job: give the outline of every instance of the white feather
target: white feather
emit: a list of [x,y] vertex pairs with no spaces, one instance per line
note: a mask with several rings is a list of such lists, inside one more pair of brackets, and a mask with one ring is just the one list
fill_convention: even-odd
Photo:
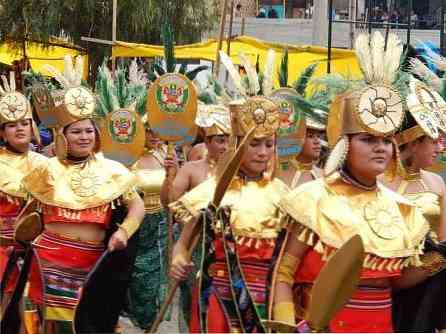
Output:
[[384,83],[391,84],[394,82],[397,73],[400,66],[401,58],[403,51],[403,45],[398,35],[392,33],[388,35],[387,45],[387,49],[385,53],[384,60]]
[[257,95],[260,90],[259,80],[258,75],[255,68],[254,67],[250,62],[248,58],[244,53],[240,52],[238,55],[239,58],[246,71],[249,83],[249,87],[248,90],[250,95]]
[[236,69],[232,61],[226,53],[222,51],[219,52],[221,62],[229,73],[232,79],[234,84],[238,91],[240,95],[245,96],[246,96],[246,91],[242,84],[242,80],[240,75],[238,71]]
[[385,40],[383,36],[380,31],[376,31],[372,34],[370,45],[372,58],[373,72],[373,82],[383,82],[384,78],[384,56]]
[[75,60],[75,82],[73,82],[73,85],[80,86],[82,82],[84,68],[84,64],[83,57],[81,56],[77,56]]
[[6,77],[7,76],[2,75],[1,78],[3,82],[3,86],[6,93],[12,92],[11,91],[8,80]]
[[16,72],[11,71],[10,74],[10,88],[11,92],[17,91],[16,90],[15,73]]
[[355,41],[355,49],[358,60],[366,81],[368,82],[372,80],[373,76],[373,68],[371,58],[371,52],[369,42],[369,37],[367,33],[362,33],[358,35]]
[[70,55],[66,55],[64,58],[64,76],[67,80],[69,82],[70,86],[70,88],[75,80],[74,68],[72,58]]
[[275,52],[273,49],[269,49],[267,55],[264,69],[263,90],[263,95],[268,96],[272,93],[273,87],[273,76],[275,61]]
[[136,61],[134,58],[131,63],[129,67],[129,82],[130,84],[139,85],[146,85],[148,81],[146,74],[142,70],[138,70],[138,66]]
[[50,65],[46,64],[42,66],[60,83],[61,84],[63,88],[67,89],[70,87],[70,83],[68,81],[57,69]]

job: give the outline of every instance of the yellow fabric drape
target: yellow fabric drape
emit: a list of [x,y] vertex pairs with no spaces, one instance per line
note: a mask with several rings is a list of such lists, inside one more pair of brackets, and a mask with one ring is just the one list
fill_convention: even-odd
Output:
[[[287,44],[273,43],[260,40],[246,36],[240,36],[231,40],[231,57],[234,63],[238,64],[239,60],[237,56],[240,51],[242,51],[249,56],[252,63],[255,63],[258,55],[259,57],[260,68],[263,69],[264,64],[268,50],[273,48],[276,52],[276,61],[275,68],[278,70],[284,50],[288,47],[289,57],[289,84],[291,84],[308,65],[314,62],[320,62],[321,64],[317,69],[315,76],[321,75],[327,73],[327,48],[311,46],[298,46]],[[199,43],[179,46],[175,46],[175,57],[178,59],[199,59],[215,61],[218,41],[214,39],[207,40],[209,41]],[[331,73],[340,73],[352,77],[359,77],[361,73],[355,53],[351,50],[337,49],[333,48],[332,53]],[[112,52],[113,57],[148,57],[163,56],[163,46],[131,43],[122,42],[118,41],[113,47]],[[222,50],[227,50],[227,41],[224,41]]]
[[[76,56],[81,55],[84,59],[84,79],[88,79],[88,55],[80,50],[72,48],[67,44],[67,46],[51,46],[44,49],[42,44],[34,42],[26,42],[26,55],[33,70],[41,73],[44,75],[51,76],[49,72],[45,70],[43,65],[47,64],[51,65],[63,73],[64,67],[64,56],[67,55]],[[0,62],[11,66],[14,61],[23,59],[23,49],[14,49],[9,45],[5,43],[0,45]]]

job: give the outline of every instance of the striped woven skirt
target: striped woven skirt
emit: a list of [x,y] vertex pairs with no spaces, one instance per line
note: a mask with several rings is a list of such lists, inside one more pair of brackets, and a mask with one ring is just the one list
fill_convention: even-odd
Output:
[[49,320],[66,321],[72,321],[74,316],[74,311],[77,304],[82,286],[88,274],[104,251],[105,247],[103,243],[89,243],[77,241],[58,235],[53,234],[45,231],[38,240],[37,243],[42,246],[37,249],[40,267],[44,282],[44,291],[45,319]]
[[[208,314],[208,332],[240,332],[240,326],[236,311],[231,305],[232,296],[229,281],[226,263],[217,261],[210,266],[209,273],[213,278],[212,284],[214,293],[209,297]],[[259,316],[263,319],[267,319],[267,286],[270,262],[240,260],[244,276],[250,293]],[[190,330],[197,333],[201,332],[200,323],[198,315],[198,306],[197,293],[194,293],[192,305],[192,313]]]
[[380,288],[360,286],[346,304],[330,323],[330,332],[360,332],[364,333],[371,332],[393,332],[392,319],[392,309],[391,288]]

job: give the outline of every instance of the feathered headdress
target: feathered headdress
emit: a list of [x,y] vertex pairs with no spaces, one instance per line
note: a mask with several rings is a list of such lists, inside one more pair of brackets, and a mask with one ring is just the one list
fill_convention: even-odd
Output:
[[244,68],[246,72],[246,79],[244,80],[228,55],[224,51],[220,51],[220,60],[230,75],[237,90],[236,95],[239,97],[245,98],[251,96],[261,95],[268,96],[272,93],[273,87],[273,75],[275,60],[275,50],[269,49],[267,55],[263,73],[258,73],[255,66],[250,62],[246,54],[241,52],[238,55],[241,64]]
[[355,41],[355,49],[363,76],[363,83],[358,83],[361,88],[348,91],[336,97],[331,106],[327,126],[327,134],[329,145],[333,148],[325,167],[325,174],[329,175],[341,167],[348,152],[349,141],[347,135],[363,132],[367,132],[375,135],[386,136],[393,134],[398,130],[404,118],[403,97],[394,84],[403,79],[399,70],[403,51],[403,46],[397,34],[390,33],[387,42],[381,32],[377,31],[371,35],[362,32]]

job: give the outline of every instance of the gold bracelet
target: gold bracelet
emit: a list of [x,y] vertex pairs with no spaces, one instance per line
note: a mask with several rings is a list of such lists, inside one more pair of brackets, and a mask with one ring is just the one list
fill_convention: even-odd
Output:
[[285,253],[281,259],[277,273],[277,282],[281,282],[291,285],[289,286],[293,286],[295,280],[294,276],[300,262],[300,259],[288,253]]
[[434,251],[422,255],[421,259],[422,263],[423,263],[421,267],[429,273],[429,276],[432,276],[445,269],[446,269],[446,260],[441,253]]
[[141,221],[133,217],[127,217],[119,227],[125,231],[126,231],[128,238],[132,238],[131,237],[138,229],[140,225]]

